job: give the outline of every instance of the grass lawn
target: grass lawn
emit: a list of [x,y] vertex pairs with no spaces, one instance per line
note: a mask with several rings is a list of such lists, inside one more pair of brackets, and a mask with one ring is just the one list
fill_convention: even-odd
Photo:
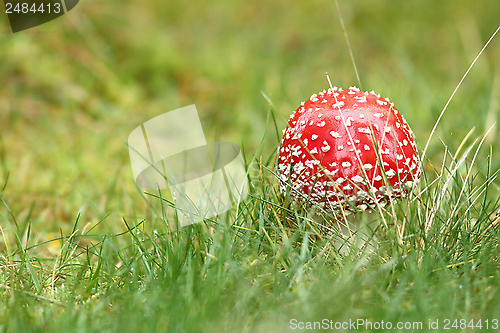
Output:
[[[497,178],[500,166],[498,117],[500,112],[500,35],[493,39],[453,97],[432,136],[423,163],[424,175],[418,191],[383,211],[349,216],[349,222],[366,225],[377,244],[372,251],[345,243],[341,251],[337,250],[342,240],[336,233],[326,234],[311,210],[291,203],[289,197],[279,192],[275,174],[275,152],[290,114],[311,95],[328,88],[325,71],[337,87],[359,86],[333,1],[140,0],[102,1],[83,0],[68,14],[42,26],[12,35],[5,12],[0,15],[0,332],[264,332],[313,331],[440,331],[500,331],[500,183]],[[499,25],[500,2],[496,0],[472,1],[442,1],[338,0],[363,89],[389,98],[412,126],[421,155],[437,119],[468,67]],[[131,130],[157,115],[195,103],[208,141],[231,141],[244,148],[250,183],[249,197],[229,212],[197,224],[177,229],[168,192],[164,201],[135,187],[126,141]],[[324,215],[324,224],[336,218]]]

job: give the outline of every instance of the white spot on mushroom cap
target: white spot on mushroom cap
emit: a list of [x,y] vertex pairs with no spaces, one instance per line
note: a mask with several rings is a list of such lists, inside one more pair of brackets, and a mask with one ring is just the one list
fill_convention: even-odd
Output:
[[349,162],[343,162],[342,165],[344,168],[347,168],[351,166],[351,163]]
[[369,151],[370,149],[370,147],[369,146],[365,144],[364,146],[364,150]]
[[367,163],[363,165],[363,168],[366,170],[371,170],[373,168],[372,164],[368,163]]
[[327,175],[333,176],[340,170],[333,170],[331,171],[327,169],[325,169],[324,172]]
[[359,102],[362,103],[366,103],[367,101],[366,96],[355,96],[354,99],[355,99]]
[[352,180],[355,182],[360,183],[364,181],[363,177],[362,177],[358,175],[357,175],[353,177],[352,176]]
[[304,164],[303,163],[299,161],[297,164],[295,164],[293,168],[295,173],[300,174],[305,168]]
[[315,160],[308,160],[303,163],[308,167],[308,168],[313,169],[313,166],[319,164],[319,161]]
[[340,134],[339,133],[335,131],[331,131],[330,134],[331,136],[335,138],[339,138],[340,136]]
[[335,103],[332,106],[332,108],[336,108],[338,109],[345,105],[344,101],[339,101]]
[[318,135],[314,134],[312,134],[311,139],[312,140],[316,140],[318,137]]
[[319,125],[316,126],[320,127],[324,127],[326,123],[324,122],[326,121],[323,121],[317,124]]
[[367,197],[368,193],[368,192],[362,190],[358,190],[357,193],[357,194],[360,198],[364,198]]
[[338,151],[340,151],[345,148],[344,147],[343,145],[339,145],[337,148]]
[[327,141],[326,140],[322,143],[325,145],[321,148],[322,151],[326,153],[327,152],[330,150],[330,146],[329,146]]
[[386,173],[386,174],[388,178],[393,178],[391,177],[395,176],[396,173],[395,172],[393,169],[389,169]]

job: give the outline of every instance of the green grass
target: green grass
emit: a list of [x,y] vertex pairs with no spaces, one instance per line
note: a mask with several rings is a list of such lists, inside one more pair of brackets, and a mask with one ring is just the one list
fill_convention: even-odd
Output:
[[[376,322],[422,322],[424,328],[438,319],[442,331],[445,319],[481,320],[485,331],[485,320],[500,319],[499,181],[498,127],[489,128],[498,120],[500,39],[496,37],[468,75],[444,114],[427,151],[421,188],[410,197],[382,211],[351,216],[348,221],[370,227],[377,242],[373,251],[351,245],[334,232],[328,233],[311,211],[294,205],[277,190],[274,153],[287,117],[309,96],[328,87],[324,74],[328,70],[334,85],[345,87],[357,84],[333,1],[197,1],[188,6],[185,2],[144,0],[101,3],[83,0],[71,13],[37,30],[9,35],[6,17],[0,16],[0,184],[4,184],[0,205],[0,332],[59,331],[289,332],[291,318],[301,322],[365,320]],[[390,98],[410,123],[422,151],[437,117],[468,66],[498,25],[499,1],[399,2],[383,0],[339,1],[363,87]],[[244,146],[251,184],[249,198],[229,212],[209,221],[177,229],[170,202],[139,191],[134,184],[125,140],[132,129],[154,116],[195,102],[208,140],[232,141]],[[261,91],[273,101],[271,108]],[[342,254],[336,249],[344,241]],[[332,220],[325,214],[326,226]]]

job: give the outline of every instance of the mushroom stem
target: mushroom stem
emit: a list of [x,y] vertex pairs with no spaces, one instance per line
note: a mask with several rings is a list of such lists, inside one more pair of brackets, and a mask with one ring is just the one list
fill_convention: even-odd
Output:
[[352,216],[351,218],[347,218],[342,221],[338,219],[334,221],[324,219],[324,217],[316,215],[315,220],[316,222],[323,225],[327,224],[334,230],[329,232],[334,239],[333,242],[335,248],[341,255],[346,256],[354,249],[362,250],[367,253],[373,253],[376,248],[377,239],[369,224],[366,220],[358,218],[357,216]]

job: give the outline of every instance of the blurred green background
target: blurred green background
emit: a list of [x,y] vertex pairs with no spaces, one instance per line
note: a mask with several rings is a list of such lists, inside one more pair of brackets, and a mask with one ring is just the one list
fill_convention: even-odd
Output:
[[[269,106],[260,91],[269,96],[284,119],[312,94],[328,88],[325,71],[329,72],[333,84],[342,87],[358,85],[333,1],[263,1],[199,0],[186,2],[177,0],[103,1],[81,0],[79,5],[66,15],[45,25],[12,35],[6,14],[0,14],[0,179],[3,183],[10,172],[8,185],[3,197],[20,220],[31,218],[40,241],[60,229],[69,230],[80,208],[87,222],[98,221],[104,214],[113,213],[107,221],[120,221],[122,216],[147,216],[148,210],[135,189],[125,141],[131,131],[146,120],[183,106],[196,104],[208,140],[232,141],[244,146],[247,156],[261,155],[268,158],[279,141],[273,131],[268,131],[263,149],[257,150],[265,129]],[[439,113],[470,63],[500,23],[500,1],[438,1],[340,0],[339,2],[364,90],[372,90],[391,99],[408,120],[422,149]],[[500,37],[496,38],[477,63],[452,102],[439,127],[438,135],[452,149],[456,149],[467,132],[475,125],[475,138],[497,121],[500,92]],[[442,153],[442,145],[435,138],[428,153],[431,159]],[[500,138],[496,127],[486,142],[495,145]],[[500,159],[497,154],[493,165],[498,169]],[[277,116],[282,128],[286,123]]]

